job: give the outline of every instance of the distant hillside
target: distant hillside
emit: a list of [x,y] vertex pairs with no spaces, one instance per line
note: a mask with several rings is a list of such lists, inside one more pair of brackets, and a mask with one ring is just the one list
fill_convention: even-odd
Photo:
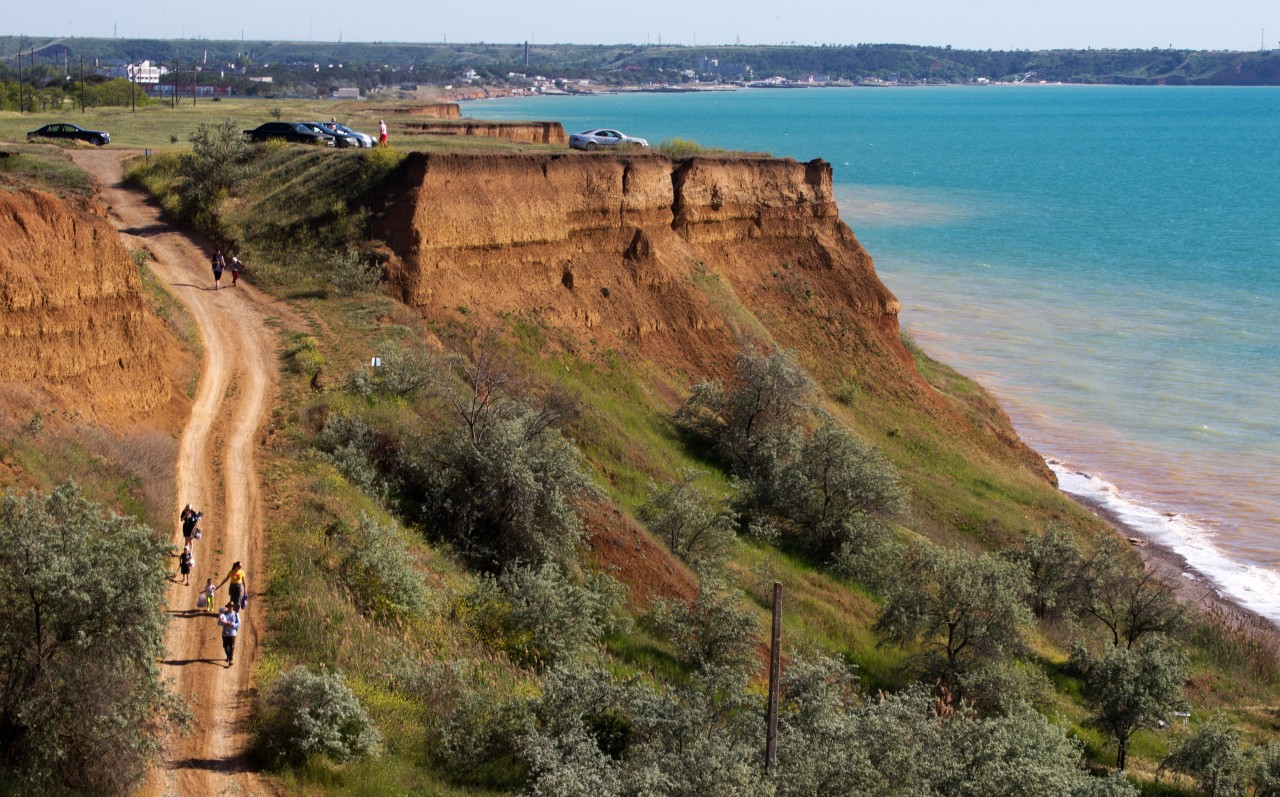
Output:
[[58,67],[83,56],[86,62],[102,63],[144,59],[187,66],[197,62],[226,80],[246,80],[249,75],[369,87],[402,83],[458,82],[467,70],[476,70],[475,82],[501,84],[522,79],[509,74],[591,79],[610,84],[677,83],[696,78],[711,79],[703,59],[718,60],[722,66],[749,66],[753,78],[777,76],[800,81],[811,75],[836,81],[882,80],[903,83],[963,83],[979,81],[1038,81],[1111,84],[1280,85],[1280,51],[1249,52],[1201,51],[1176,49],[975,51],[901,44],[861,44],[845,46],[729,46],[529,44],[517,43],[360,43],[72,38],[33,36],[0,36],[0,78],[16,65],[16,53],[35,51],[36,62]]

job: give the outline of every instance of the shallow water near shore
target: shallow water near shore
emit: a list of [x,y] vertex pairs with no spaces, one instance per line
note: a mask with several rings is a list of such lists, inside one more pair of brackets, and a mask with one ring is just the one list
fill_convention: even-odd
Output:
[[876,260],[878,273],[903,301],[902,324],[928,352],[982,382],[997,395],[1028,443],[1054,462],[1064,490],[1101,502],[1154,542],[1171,547],[1231,598],[1280,624],[1280,379],[1280,144],[1280,89],[1037,86],[740,91],[735,93],[536,98],[466,104],[463,113],[479,118],[559,119],[570,132],[608,124],[656,142],[678,137],[712,146],[831,161],[842,216]]

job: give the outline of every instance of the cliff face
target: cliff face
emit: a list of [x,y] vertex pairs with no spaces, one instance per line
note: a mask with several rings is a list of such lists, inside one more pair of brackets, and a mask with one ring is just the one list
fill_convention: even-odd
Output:
[[87,415],[121,420],[139,417],[170,399],[171,385],[164,368],[164,333],[160,322],[145,308],[139,274],[115,231],[93,204],[69,202],[35,190],[16,193],[0,192],[0,349],[0,388],[6,384],[30,390],[38,386],[48,398]]
[[[761,158],[695,158],[675,163],[660,155],[476,155],[411,154],[402,196],[391,204],[378,230],[392,251],[387,272],[405,301],[440,319],[501,314],[567,333],[558,337],[570,348],[634,347],[644,358],[691,378],[725,373],[743,336],[753,336],[797,352],[807,367],[830,385],[850,380],[896,404],[908,404],[967,436],[973,432],[962,411],[926,383],[899,338],[898,301],[876,276],[872,260],[837,214],[829,163]],[[1005,428],[979,433],[990,444],[1047,473],[1041,460]]]
[[422,116],[435,119],[459,119],[461,115],[459,104],[451,102],[440,102],[414,105],[390,109],[393,113],[416,116]]
[[391,277],[408,303],[427,309],[450,311],[460,306],[537,317],[542,323],[578,330],[597,339],[623,338],[671,365],[698,372],[718,369],[738,336],[754,331],[748,321],[725,313],[724,300],[732,294],[756,312],[787,311],[823,292],[822,299],[857,318],[858,334],[874,337],[881,364],[916,382],[909,357],[897,339],[897,301],[875,275],[870,258],[836,214],[829,164],[772,159],[693,159],[676,164],[662,156],[490,155],[414,154],[408,164],[407,192],[386,217],[381,232],[392,248]]
[[513,141],[519,143],[548,144],[567,146],[568,138],[563,126],[558,122],[499,122],[445,121],[443,122],[408,122],[400,125],[403,132],[410,135],[453,135],[495,138]]

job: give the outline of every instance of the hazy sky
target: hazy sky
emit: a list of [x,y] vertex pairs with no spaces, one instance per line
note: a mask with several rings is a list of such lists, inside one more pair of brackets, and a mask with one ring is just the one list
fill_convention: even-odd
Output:
[[497,0],[481,3],[427,3],[404,0],[341,2],[334,0],[221,0],[180,4],[167,0],[66,0],[51,4],[15,2],[0,20],[0,31],[11,34],[89,36],[184,38],[439,42],[519,42],[733,44],[912,43],[976,49],[1131,48],[1162,47],[1245,50],[1258,48],[1265,28],[1268,47],[1280,48],[1280,3],[1275,0],[1069,0],[1049,3],[1033,0],[919,0],[915,2],[814,0],[795,2],[755,0],[651,0],[629,3],[606,0],[593,10],[585,0],[540,2]]

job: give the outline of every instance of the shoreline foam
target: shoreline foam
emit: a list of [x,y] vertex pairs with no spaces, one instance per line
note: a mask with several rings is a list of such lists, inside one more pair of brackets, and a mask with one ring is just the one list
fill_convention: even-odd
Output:
[[1105,517],[1122,535],[1150,543],[1138,549],[1145,562],[1161,566],[1180,593],[1193,602],[1215,604],[1262,624],[1274,635],[1280,635],[1280,573],[1264,567],[1236,561],[1223,554],[1213,543],[1213,533],[1186,516],[1159,512],[1128,497],[1115,485],[1096,475],[1073,469],[1053,458],[1045,459],[1058,478],[1060,490],[1078,502]]

